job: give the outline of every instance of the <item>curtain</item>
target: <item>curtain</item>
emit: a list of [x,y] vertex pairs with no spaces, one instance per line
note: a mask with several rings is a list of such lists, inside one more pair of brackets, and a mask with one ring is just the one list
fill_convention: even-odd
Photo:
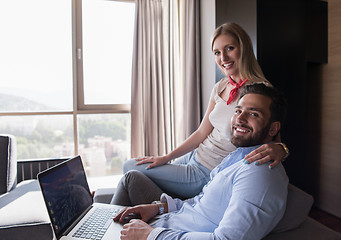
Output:
[[131,120],[131,157],[150,155],[164,155],[179,145],[199,126],[200,120],[200,64],[199,1],[193,0],[136,0],[136,10],[133,57],[132,85]]

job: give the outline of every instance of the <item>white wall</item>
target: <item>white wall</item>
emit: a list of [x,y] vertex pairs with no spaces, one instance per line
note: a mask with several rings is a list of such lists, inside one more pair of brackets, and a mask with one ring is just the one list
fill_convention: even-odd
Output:
[[204,115],[208,104],[211,91],[213,89],[215,82],[215,63],[213,55],[211,51],[211,37],[214,32],[215,28],[215,0],[202,0],[201,3],[201,53],[202,59],[201,63],[202,85],[202,111]]

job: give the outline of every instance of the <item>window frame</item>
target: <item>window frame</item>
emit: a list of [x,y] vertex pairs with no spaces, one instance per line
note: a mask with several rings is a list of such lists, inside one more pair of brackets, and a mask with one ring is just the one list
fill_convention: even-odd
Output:
[[[73,29],[76,29],[73,32],[73,48],[74,72],[75,73],[74,80],[76,79],[77,82],[73,89],[77,89],[77,93],[74,93],[74,97],[76,94],[78,98],[73,100],[77,102],[77,108],[80,113],[84,112],[89,113],[88,110],[92,113],[130,113],[131,105],[129,104],[85,104],[84,98],[83,63],[83,59],[82,28],[82,0],[73,0],[74,7],[73,8]],[[134,2],[134,0],[104,0],[106,1],[129,2]]]

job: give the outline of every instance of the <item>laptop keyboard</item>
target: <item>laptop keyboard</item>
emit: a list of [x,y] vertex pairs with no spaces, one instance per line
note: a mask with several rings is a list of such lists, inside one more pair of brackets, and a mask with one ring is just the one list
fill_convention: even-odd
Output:
[[119,211],[119,209],[101,208],[97,208],[87,219],[79,228],[73,235],[73,237],[87,239],[93,239],[98,240],[102,239],[113,220],[113,218]]

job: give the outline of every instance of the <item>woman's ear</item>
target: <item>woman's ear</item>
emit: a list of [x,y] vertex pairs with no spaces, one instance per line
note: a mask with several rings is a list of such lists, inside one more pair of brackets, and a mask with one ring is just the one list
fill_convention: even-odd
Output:
[[269,132],[269,136],[273,137],[276,136],[277,132],[278,133],[280,129],[280,122],[278,121],[274,122],[273,122],[270,127]]

